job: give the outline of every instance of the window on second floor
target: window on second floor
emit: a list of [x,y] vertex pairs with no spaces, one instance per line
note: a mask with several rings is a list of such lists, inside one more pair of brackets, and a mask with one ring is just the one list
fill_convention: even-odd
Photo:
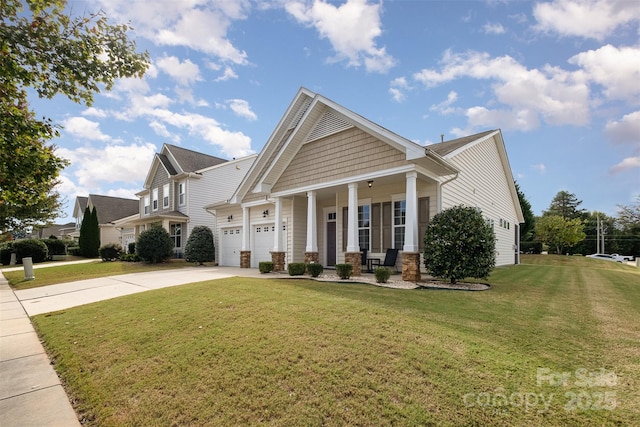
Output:
[[163,187],[163,194],[162,192],[163,200],[163,208],[168,208],[169,206],[169,188],[170,188],[169,184],[165,184]]
[[181,206],[185,205],[186,201],[186,193],[185,195],[186,189],[186,183],[181,181],[178,185],[179,201],[179,205]]
[[150,204],[150,199],[148,195],[146,196],[144,196],[144,214],[147,215],[150,213],[150,207],[149,202]]
[[152,201],[153,211],[157,211],[158,209],[158,188],[154,188],[152,192]]

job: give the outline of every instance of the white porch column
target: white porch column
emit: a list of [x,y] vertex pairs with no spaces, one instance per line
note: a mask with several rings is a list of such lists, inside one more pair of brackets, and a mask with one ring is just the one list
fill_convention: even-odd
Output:
[[279,252],[283,250],[282,231],[282,200],[278,197],[274,200],[275,206],[275,224],[274,228],[275,230],[274,243],[273,252]]
[[360,251],[358,235],[358,183],[349,183],[348,186],[349,191],[348,196],[348,221],[347,244],[346,252],[358,252]]
[[316,195],[315,191],[308,191],[307,194],[308,201],[307,214],[307,227],[306,252],[318,252],[317,237],[317,225],[316,202]]
[[417,172],[413,171],[406,173],[406,194],[405,198],[406,202],[405,231],[405,240],[403,248],[403,252],[418,252],[419,248],[418,241],[418,219],[417,196]]
[[250,227],[250,207],[243,207],[243,234],[241,251],[250,251],[250,236],[251,232]]

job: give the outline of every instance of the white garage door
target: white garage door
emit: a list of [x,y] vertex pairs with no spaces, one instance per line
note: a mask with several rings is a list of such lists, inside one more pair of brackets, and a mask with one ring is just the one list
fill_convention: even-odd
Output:
[[221,230],[220,246],[219,251],[219,265],[224,266],[231,266],[240,267],[240,253],[242,246],[242,227],[236,227],[234,228],[226,228]]
[[251,259],[252,267],[257,268],[260,262],[273,260],[270,253],[274,245],[274,224],[266,224],[264,225],[254,226],[254,246]]

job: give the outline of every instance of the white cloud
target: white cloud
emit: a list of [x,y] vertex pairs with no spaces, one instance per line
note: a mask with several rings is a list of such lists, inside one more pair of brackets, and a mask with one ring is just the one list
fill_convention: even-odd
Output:
[[248,64],[246,53],[234,46],[227,36],[228,29],[234,21],[245,19],[251,3],[247,0],[204,1],[200,0],[156,2],[148,1],[114,0],[99,0],[100,5],[106,12],[108,16],[122,22],[131,22],[138,34],[156,43],[171,46],[183,46],[218,57],[221,61],[244,65]]
[[96,141],[107,141],[111,140],[111,137],[101,132],[99,123],[87,119],[83,117],[73,117],[63,121],[64,131],[78,138]]
[[640,144],[640,111],[635,111],[622,117],[621,121],[609,121],[606,125],[605,130],[605,134],[609,139],[615,143],[636,143]]
[[531,165],[531,168],[537,171],[542,175],[546,173],[546,165],[545,165],[541,163],[539,164],[537,164]]
[[615,174],[636,168],[640,168],[640,156],[638,157],[629,157],[624,159],[619,163],[615,165],[610,169],[610,173]]
[[404,92],[411,89],[411,88],[407,81],[405,77],[399,77],[391,81],[389,92],[394,100],[399,103],[405,100],[406,96]]
[[187,86],[197,81],[202,80],[200,73],[199,67],[188,59],[182,62],[176,56],[165,56],[155,61],[159,69],[170,76],[183,86]]
[[125,182],[134,182],[143,180],[146,176],[150,162],[157,148],[152,143],[134,144],[127,145],[107,145],[103,147],[86,146],[73,150],[60,148],[60,154],[71,161],[71,166],[80,187],[88,188],[92,193],[104,183]]
[[539,31],[556,33],[562,36],[576,36],[601,40],[613,33],[618,27],[634,21],[640,21],[640,2],[632,0],[556,0],[551,2],[537,3],[533,9],[533,14],[538,23],[533,28]]
[[251,109],[248,102],[246,100],[238,99],[231,99],[226,101],[226,102],[234,113],[239,116],[247,119],[252,121],[257,120],[257,116]]
[[367,71],[385,73],[396,64],[395,59],[387,53],[385,47],[377,47],[376,40],[382,33],[381,24],[381,3],[371,4],[364,0],[348,0],[337,7],[322,0],[305,1],[301,0],[294,0],[286,3],[285,8],[298,22],[315,28],[323,39],[328,39],[337,55],[331,61],[338,61],[347,60],[349,66],[359,67],[363,64]]
[[569,59],[569,63],[581,66],[587,79],[600,85],[604,88],[604,95],[609,99],[625,100],[636,105],[640,104],[640,47],[616,47],[609,45],[605,45],[596,50],[583,51]]
[[215,81],[217,82],[222,81],[227,81],[233,79],[238,79],[238,75],[235,72],[231,67],[225,67],[223,74],[214,80]]
[[98,118],[106,118],[109,114],[104,110],[93,107],[89,107],[81,113],[84,116],[86,116]]
[[441,62],[441,71],[430,69],[424,69],[414,75],[414,79],[431,88],[460,78],[468,78],[493,81],[492,87],[498,102],[506,107],[493,110],[478,106],[467,109],[467,115],[472,123],[507,128],[531,130],[539,127],[540,120],[552,125],[585,125],[589,120],[589,88],[585,82],[583,73],[566,71],[556,67],[546,66],[541,69],[528,69],[510,56],[505,56],[493,58],[487,53],[473,51],[457,54],[447,50],[443,55]]
[[498,23],[486,23],[483,27],[483,31],[487,34],[504,34],[506,31],[502,24]]
[[435,104],[430,107],[430,111],[437,111],[441,114],[445,115],[453,113],[455,109],[451,107],[457,100],[458,96],[455,91],[451,91],[448,95],[446,100],[438,104]]

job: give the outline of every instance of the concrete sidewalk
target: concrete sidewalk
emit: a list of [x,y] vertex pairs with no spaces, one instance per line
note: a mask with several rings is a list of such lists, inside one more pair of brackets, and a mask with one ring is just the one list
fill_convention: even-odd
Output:
[[0,274],[0,427],[55,426],[80,426],[77,416],[28,317],[122,296],[171,286],[236,276],[253,277],[274,277],[269,275],[261,275],[257,269],[243,269],[228,267],[190,267],[181,269],[121,275],[53,285],[13,292],[4,276]]

